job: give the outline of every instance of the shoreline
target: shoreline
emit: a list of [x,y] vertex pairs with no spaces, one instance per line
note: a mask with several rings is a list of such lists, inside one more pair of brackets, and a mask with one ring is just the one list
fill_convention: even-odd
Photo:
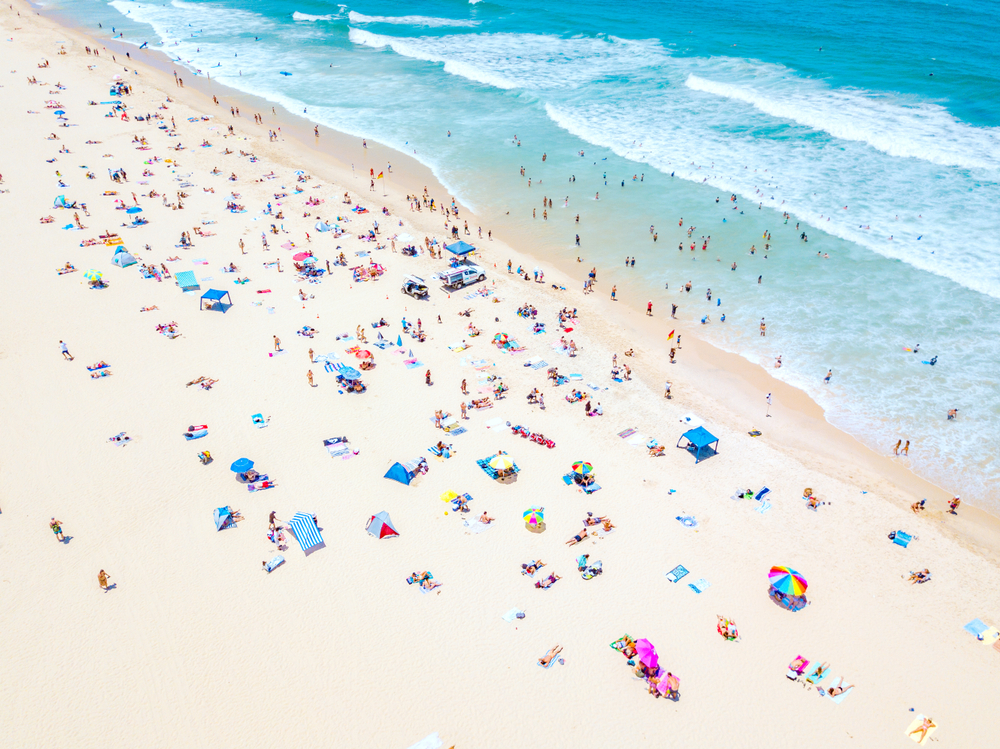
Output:
[[[839,468],[859,473],[858,481],[888,493],[898,507],[907,507],[917,500],[945,503],[955,494],[910,470],[906,465],[880,454],[826,420],[824,409],[803,390],[776,378],[765,368],[697,337],[697,325],[666,321],[667,329],[675,327],[687,344],[684,350],[694,354],[694,363],[681,353],[680,364],[669,366],[665,331],[654,328],[664,317],[647,318],[638,307],[605,300],[598,289],[587,304],[600,304],[603,315],[629,331],[639,346],[651,352],[660,370],[673,381],[675,400],[696,382],[701,396],[716,402],[730,415],[742,421],[747,428],[766,431],[759,439],[775,444],[787,454],[831,476]],[[281,127],[279,142],[290,150],[283,155],[286,163],[303,163],[296,157],[319,158],[340,173],[336,181],[352,183],[359,198],[363,197],[364,170],[380,163],[391,163],[393,171],[386,176],[387,186],[396,184],[404,194],[417,194],[428,185],[432,194],[449,194],[430,168],[409,154],[370,139],[366,150],[360,147],[359,138],[322,125],[318,146],[311,132],[314,122],[262,97],[240,91],[176,65],[163,50],[145,48],[142,60],[130,59],[126,63],[146,68],[167,92],[173,68],[190,72],[182,90],[186,100],[193,91],[204,114],[219,115],[211,96],[220,96],[220,107],[243,104],[248,113],[273,107],[274,115],[265,118],[265,125],[252,125],[242,116],[236,120],[244,129]],[[995,561],[1000,561],[1000,516],[976,506],[973,500],[963,500],[962,515],[951,518],[944,531]],[[576,263],[551,259],[544,246],[497,216],[499,227],[493,234],[508,250],[515,264],[557,271],[569,294],[581,283],[570,273]],[[55,12],[42,12],[66,32],[100,44],[116,55],[137,52],[137,45],[98,37]],[[635,376],[655,392],[662,389],[662,381],[653,381],[646,366]],[[766,394],[772,393],[774,422],[754,414],[763,411]],[[462,220],[480,219],[456,195]],[[495,258],[495,271],[502,272],[503,258]],[[402,202],[402,195],[388,195]],[[478,245],[488,251],[489,242]],[[361,165],[361,176],[353,169]]]

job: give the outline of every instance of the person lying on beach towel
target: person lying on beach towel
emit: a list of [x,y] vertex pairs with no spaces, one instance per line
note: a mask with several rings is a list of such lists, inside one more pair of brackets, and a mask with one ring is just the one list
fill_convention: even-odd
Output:
[[542,567],[547,565],[541,560],[535,560],[528,564],[522,564],[522,574],[531,577]]
[[549,650],[542,658],[538,659],[538,664],[544,668],[547,668],[562,650],[562,646],[558,644],[549,649]]
[[109,367],[109,364],[102,360],[87,367],[88,371],[95,371]]
[[443,584],[434,580],[432,575],[429,571],[413,572],[406,580],[408,584],[417,584],[425,590],[432,590]]
[[583,539],[588,537],[587,529],[583,529],[580,534],[576,535],[565,543],[571,546],[581,542]]
[[558,580],[562,578],[554,573],[549,575],[549,577],[535,583],[535,588],[546,589],[550,587]]
[[931,580],[931,575],[929,569],[925,569],[917,572],[912,572],[908,578],[911,583],[916,584],[921,584]]

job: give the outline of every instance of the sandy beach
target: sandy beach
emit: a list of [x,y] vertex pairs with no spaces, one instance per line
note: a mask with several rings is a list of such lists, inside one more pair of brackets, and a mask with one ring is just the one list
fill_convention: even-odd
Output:
[[[461,204],[447,231],[443,212],[453,200],[422,165],[379,144],[312,127],[279,109],[180,71],[181,87],[162,57],[142,63],[16,3],[1,13],[6,148],[0,164],[7,243],[2,263],[0,378],[5,391],[0,469],[0,545],[6,605],[0,619],[8,647],[0,708],[9,747],[189,747],[314,743],[406,749],[429,736],[428,747],[799,746],[904,746],[916,715],[930,716],[937,727],[930,740],[961,748],[990,745],[1000,722],[980,697],[1000,687],[1000,650],[963,629],[972,620],[1000,628],[1000,532],[996,518],[965,504],[948,514],[951,495],[829,426],[815,402],[757,367],[705,344],[662,310],[611,302],[598,268],[597,293],[580,291],[587,270],[544,263],[529,238],[487,226]],[[487,281],[448,291],[434,276],[449,271],[450,252],[432,259],[423,238],[449,243],[452,223],[473,246]],[[613,644],[625,635],[653,643],[662,669],[680,678],[676,698],[655,696]],[[808,581],[807,606],[792,612],[768,596],[771,567],[792,567]],[[676,446],[691,414],[718,439],[718,453],[701,460]],[[296,513],[313,514],[324,544],[306,554],[290,524]],[[372,352],[361,393],[345,392],[335,371],[362,364],[356,350]],[[476,463],[504,451],[517,465],[517,475],[497,481]],[[242,457],[275,485],[251,491],[229,466]],[[365,531],[371,516],[386,510],[399,536],[379,539]],[[409,485],[383,477],[395,463],[427,462]],[[571,479],[577,462],[588,462],[601,489],[587,494]],[[613,529],[577,542],[589,513],[610,518]],[[426,300],[400,293],[410,273],[427,281]],[[228,292],[229,309],[199,309],[209,289]],[[740,639],[730,642],[715,629],[719,614],[736,622]],[[242,519],[218,531],[212,511],[227,507]],[[544,507],[543,532],[526,528],[525,511]],[[311,255],[321,276],[298,273],[297,254]],[[435,411],[452,414],[459,427],[447,432],[435,426]],[[511,266],[545,271],[541,283],[508,273]],[[441,585],[425,591],[406,578],[423,571]],[[668,361],[671,329],[684,338],[675,365]],[[193,271],[199,289],[183,293],[176,276]],[[121,246],[138,262],[122,269],[111,260]],[[805,678],[820,663],[832,664],[818,686]],[[470,494],[467,514],[440,497]],[[799,655],[810,662],[794,680],[786,672]],[[513,432],[517,425],[552,442],[550,447]],[[512,353],[493,343],[497,334],[522,345]],[[914,537],[905,548],[887,537],[898,530]],[[268,574],[260,567],[280,553],[286,561]],[[557,644],[562,649],[546,669],[538,661]],[[440,441],[451,447],[447,460],[428,450]],[[268,539],[272,511],[284,540]],[[820,692],[838,684],[854,686],[841,696]],[[666,576],[680,564],[689,572],[675,583]],[[560,338],[575,342],[575,358],[561,349]],[[91,269],[108,287],[90,288]],[[908,581],[927,568],[929,583]],[[526,399],[537,387],[545,405]]]

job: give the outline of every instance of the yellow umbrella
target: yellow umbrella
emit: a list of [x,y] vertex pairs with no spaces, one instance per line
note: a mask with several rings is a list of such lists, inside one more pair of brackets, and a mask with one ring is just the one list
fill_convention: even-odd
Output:
[[449,490],[441,495],[440,496],[441,501],[449,502],[459,497],[460,495],[453,491]]
[[500,471],[505,471],[510,469],[513,465],[513,461],[505,455],[497,455],[490,460],[489,464],[491,468]]

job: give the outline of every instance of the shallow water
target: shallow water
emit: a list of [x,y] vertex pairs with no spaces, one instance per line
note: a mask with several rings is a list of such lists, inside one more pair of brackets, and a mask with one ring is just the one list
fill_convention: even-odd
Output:
[[[997,48],[996,3],[868,2],[841,0],[796,13],[778,2],[632,3],[625,8],[590,1],[547,9],[525,2],[440,0],[414,5],[383,0],[352,6],[318,2],[141,2],[64,0],[55,7],[85,25],[163,50],[189,68],[244,91],[262,95],[325,125],[390,144],[428,164],[447,187],[488,220],[510,213],[562,260],[579,256],[602,269],[601,294],[617,283],[620,297],[641,307],[650,298],[663,310],[674,301],[684,322],[711,316],[700,335],[767,367],[781,353],[780,377],[803,388],[825,408],[829,420],[878,450],[889,450],[898,438],[912,440],[910,462],[917,472],[997,513],[1000,509],[985,488],[1000,477],[1000,460],[982,450],[982,435],[1000,427],[997,375],[1000,301],[1000,240],[996,208],[1000,191],[1000,78],[988,62]],[[541,197],[554,200],[547,220],[541,220]],[[944,418],[952,406],[961,409],[957,423]],[[766,339],[756,332],[761,317],[769,323]],[[683,295],[677,287],[690,279],[695,290]],[[637,256],[636,268],[624,268],[624,256]],[[902,350],[920,342],[920,356]]]

